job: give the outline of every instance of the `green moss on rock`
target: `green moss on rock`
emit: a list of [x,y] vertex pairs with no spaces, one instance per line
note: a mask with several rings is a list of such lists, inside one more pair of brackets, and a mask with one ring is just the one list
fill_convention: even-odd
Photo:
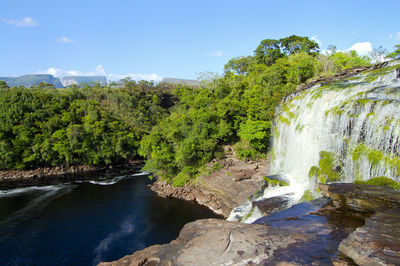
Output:
[[393,180],[389,178],[382,176],[380,177],[375,177],[370,179],[366,181],[356,181],[353,183],[357,184],[361,184],[377,186],[389,187],[400,190],[400,183]]
[[336,155],[332,152],[324,151],[320,151],[320,158],[318,166],[311,167],[309,171],[309,175],[310,179],[315,177],[319,183],[324,183],[342,180],[343,178],[342,164]]
[[280,180],[272,179],[269,178],[265,176],[263,176],[263,178],[268,185],[269,186],[287,186],[290,185],[286,182]]
[[303,195],[300,199],[300,202],[307,201],[311,201],[315,199],[315,198],[310,190],[306,190]]

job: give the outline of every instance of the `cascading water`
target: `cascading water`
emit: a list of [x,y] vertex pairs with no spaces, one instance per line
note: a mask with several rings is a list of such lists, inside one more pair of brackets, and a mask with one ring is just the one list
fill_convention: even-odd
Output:
[[[301,92],[296,93],[284,102],[277,113],[273,135],[273,144],[271,173],[283,176],[290,185],[286,187],[267,187],[263,195],[255,200],[290,193],[291,203],[298,202],[306,190],[316,194],[316,182],[352,182],[356,180],[367,180],[373,177],[384,176],[400,182],[400,79],[396,70],[400,67],[400,61],[392,61],[382,68],[364,72],[353,77],[337,81],[324,85],[319,84]],[[260,217],[260,212],[252,206],[251,201],[233,210],[228,220],[240,221],[249,223]]]

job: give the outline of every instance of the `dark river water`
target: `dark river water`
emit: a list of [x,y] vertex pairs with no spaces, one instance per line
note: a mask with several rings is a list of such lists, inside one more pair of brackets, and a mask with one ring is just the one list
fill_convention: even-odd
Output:
[[151,183],[146,175],[135,175],[117,178],[103,182],[90,182],[41,187],[34,187],[4,191],[0,191],[0,265],[94,265],[101,261],[109,261],[118,259],[126,255],[154,244],[166,243],[176,238],[184,224],[197,219],[216,217],[211,211],[193,204],[177,200],[159,198],[146,186]]

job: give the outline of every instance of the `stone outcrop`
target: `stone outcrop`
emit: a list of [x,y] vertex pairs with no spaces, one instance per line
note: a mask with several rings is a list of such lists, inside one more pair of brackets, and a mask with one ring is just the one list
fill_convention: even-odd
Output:
[[365,226],[360,227],[347,238],[341,242],[338,250],[354,260],[358,265],[400,265],[400,209],[391,209],[384,212],[378,212],[366,220]]
[[256,201],[253,201],[252,204],[253,207],[257,207],[261,214],[265,216],[271,213],[281,211],[288,208],[289,206],[290,199],[289,197],[284,195],[285,196],[278,196],[264,199]]
[[306,241],[310,238],[307,234],[293,233],[286,230],[274,228],[264,225],[252,225],[213,219],[205,219],[196,221],[185,225],[177,239],[165,245],[155,245],[129,255],[117,261],[106,263],[101,263],[102,266],[115,265],[247,265],[262,264],[263,261],[274,256],[276,251],[287,247],[296,243]]
[[227,218],[233,208],[242,204],[250,197],[261,190],[265,184],[263,177],[268,170],[269,165],[267,161],[263,160],[253,161],[244,161],[237,159],[232,156],[220,161],[213,161],[209,166],[210,169],[216,163],[220,164],[222,168],[202,175],[193,184],[187,184],[182,187],[175,187],[161,180],[157,180],[150,188],[161,197],[166,197],[177,198],[189,201],[194,201],[209,208],[216,213],[222,215]]
[[400,208],[400,191],[388,187],[359,185],[350,183],[335,183],[331,184],[319,184],[320,191],[323,195],[332,199],[335,207],[368,214],[376,213],[374,212],[385,210],[396,207],[396,208]]
[[365,225],[356,229],[349,237],[342,241],[339,247],[339,251],[350,258],[359,265],[400,265],[400,191],[387,187],[339,183],[335,184],[319,184],[322,195],[332,198],[334,206],[345,211],[355,211],[366,215]]

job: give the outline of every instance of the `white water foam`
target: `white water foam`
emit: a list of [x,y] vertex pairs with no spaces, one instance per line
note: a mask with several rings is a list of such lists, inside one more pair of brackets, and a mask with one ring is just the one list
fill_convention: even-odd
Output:
[[141,172],[129,175],[125,175],[117,176],[110,178],[107,179],[107,178],[95,180],[83,181],[78,181],[81,182],[87,182],[91,184],[107,186],[105,185],[111,185],[115,184],[124,179],[130,178],[131,177],[148,175],[151,173],[147,172],[143,171],[144,172]]
[[62,186],[63,185],[59,186],[52,185],[48,186],[32,186],[28,187],[20,188],[5,190],[0,190],[0,197],[11,197],[26,193],[32,192],[35,191],[51,191],[60,189]]

